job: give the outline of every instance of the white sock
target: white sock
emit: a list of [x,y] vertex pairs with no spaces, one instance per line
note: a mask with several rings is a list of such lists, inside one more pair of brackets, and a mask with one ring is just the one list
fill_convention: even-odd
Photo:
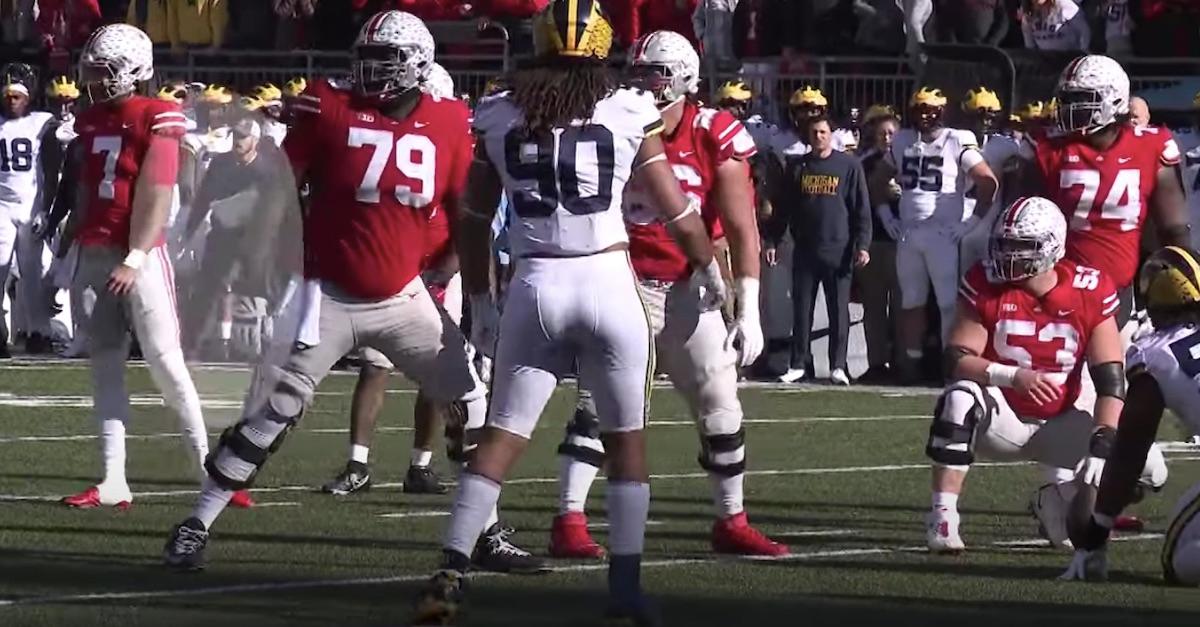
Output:
[[957,504],[959,495],[951,492],[933,492],[932,501],[933,510],[945,510],[951,512],[957,513]]
[[368,463],[369,453],[369,447],[364,445],[352,444],[351,448],[350,457],[351,461],[360,463],[364,465]]
[[413,448],[410,457],[410,465],[417,467],[427,467],[431,464],[432,458],[432,451],[417,448]]
[[493,504],[485,523],[483,530],[486,530],[499,523],[498,508],[498,504]]
[[206,529],[211,529],[212,525],[228,504],[234,492],[220,486],[209,477],[205,477],[202,482],[202,489],[192,512],[192,516],[198,519],[204,524]]
[[232,331],[232,320],[223,320],[220,324],[220,336],[221,340],[225,341],[229,341],[231,339]]
[[609,551],[613,556],[628,555],[639,555],[643,553],[645,529],[650,504],[650,487],[648,483],[617,481],[609,480],[607,488],[607,514],[610,527],[608,537]]
[[578,460],[567,455],[559,456],[560,464],[559,478],[560,490],[560,504],[559,513],[564,514],[572,512],[584,512],[590,488],[598,473],[599,468]]
[[207,475],[203,468],[203,462],[208,453],[208,438],[199,397],[185,362],[182,350],[176,349],[161,355],[145,354],[152,378],[162,394],[165,404],[175,412],[184,438],[184,442],[196,470],[198,478],[203,478]]
[[463,472],[460,477],[450,522],[446,529],[443,548],[470,556],[482,531],[488,526],[488,519],[493,516],[500,493],[500,484],[480,475],[467,472]]
[[126,459],[125,434],[126,430],[124,421],[120,419],[104,419],[101,423],[100,435],[104,470],[102,483],[113,485],[126,485],[125,469]]
[[744,509],[744,474],[740,474],[730,477],[710,472],[709,477],[714,493],[714,503],[719,517],[726,518],[742,513]]
[[1039,464],[1043,475],[1044,480],[1048,483],[1052,483],[1056,484],[1069,482],[1074,480],[1076,474],[1073,469],[1060,468],[1049,464]]

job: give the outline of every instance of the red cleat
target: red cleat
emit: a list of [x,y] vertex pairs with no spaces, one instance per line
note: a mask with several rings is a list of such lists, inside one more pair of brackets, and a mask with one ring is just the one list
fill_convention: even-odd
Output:
[[98,486],[92,486],[80,493],[70,496],[64,497],[61,502],[70,507],[82,509],[87,509],[110,505],[123,512],[131,507],[131,499],[126,488],[125,495],[118,495],[117,499],[110,502],[105,502],[101,497],[100,491]]
[[724,519],[719,520],[714,523],[711,542],[713,550],[718,553],[752,556],[765,556],[776,557],[789,554],[790,550],[788,546],[773,541],[749,524],[746,513],[742,512]]
[[555,517],[552,525],[551,538],[548,551],[551,556],[557,558],[592,559],[603,559],[606,553],[605,549],[595,542],[588,531],[586,514],[580,512],[569,512]]
[[254,506],[255,502],[247,490],[240,490],[233,493],[228,505],[236,508],[250,508]]
[[1142,532],[1145,528],[1145,521],[1137,516],[1127,515],[1117,516],[1114,520],[1114,530],[1121,532]]

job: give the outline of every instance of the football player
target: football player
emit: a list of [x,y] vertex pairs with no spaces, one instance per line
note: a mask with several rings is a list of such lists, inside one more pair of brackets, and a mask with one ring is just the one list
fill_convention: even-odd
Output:
[[[1010,136],[1000,132],[996,124],[1002,108],[998,95],[983,85],[967,91],[961,106],[971,124],[970,130],[979,138],[981,154],[997,179],[997,188],[992,210],[986,213],[976,227],[966,234],[961,241],[960,273],[964,273],[985,257],[991,219],[1002,204],[1003,194],[1002,175],[1010,161],[1019,154],[1020,147],[1018,142]],[[967,213],[975,214],[976,192],[972,186],[967,192],[964,203]]]
[[258,102],[255,109],[263,115],[261,122],[264,134],[272,140],[277,147],[281,145],[287,131],[287,126],[282,122],[283,112],[283,100],[284,94],[281,89],[272,83],[268,82],[256,86],[251,90],[249,96]]
[[[687,260],[656,213],[633,187],[625,196],[625,214],[630,236],[630,255],[650,318],[657,359],[693,412],[702,440],[699,464],[709,472],[717,513],[710,541],[715,552],[777,556],[787,553],[787,547],[772,541],[749,525],[744,508],[745,433],[737,393],[737,366],[751,364],[764,347],[758,315],[759,271],[758,234],[751,205],[748,159],[755,154],[755,145],[738,120],[728,113],[699,105],[695,100],[700,70],[699,56],[685,37],[670,31],[656,31],[637,40],[630,55],[631,81],[654,95],[665,122],[663,136],[667,159],[685,192],[700,200],[700,211],[713,238],[729,238],[740,314],[729,333],[720,312],[697,312],[693,306]],[[605,457],[599,436],[599,421],[590,393],[581,388],[582,402],[567,427],[566,438],[560,446],[560,513],[553,522],[549,552],[556,557],[602,557],[602,549],[589,536],[584,508],[589,489]]]
[[630,261],[621,199],[628,179],[634,177],[683,248],[696,288],[684,297],[704,301],[700,311],[719,309],[725,288],[698,205],[684,196],[663,151],[662,118],[648,93],[622,86],[605,61],[612,41],[612,28],[596,0],[555,0],[534,18],[535,61],[505,78],[506,90],[481,100],[474,119],[478,142],[460,248],[465,288],[471,302],[473,344],[490,353],[497,322],[489,280],[493,218],[502,193],[508,192],[515,217],[510,223],[509,244],[518,263],[506,293],[495,354],[490,413],[481,440],[460,480],[445,538],[442,567],[422,589],[416,601],[415,625],[453,624],[462,595],[468,557],[499,494],[504,477],[522,452],[560,378],[578,368],[581,385],[593,392],[607,454],[610,620],[633,625],[658,624],[641,595],[640,568],[649,495],[644,433],[646,397],[652,372],[650,331]]
[[[1078,469],[1078,479],[1085,484],[1097,485],[1125,397],[1124,365],[1120,338],[1112,316],[1119,305],[1115,286],[1101,271],[1065,260],[1066,223],[1055,203],[1037,196],[1019,199],[999,213],[992,228],[987,261],[972,267],[959,286],[959,305],[948,340],[944,361],[949,384],[938,400],[926,451],[933,463],[933,507],[927,519],[927,545],[932,552],[964,551],[957,505],[969,469],[977,453],[997,461],[1034,460],[1051,468]],[[1035,512],[1048,539],[1055,545],[1066,546],[1065,504],[1072,499],[1077,484],[1066,482],[1043,487],[1046,503],[1035,503]],[[1085,360],[1097,390],[1094,416],[1074,407]]]
[[[954,319],[955,290],[959,277],[959,241],[974,228],[992,205],[997,185],[995,177],[980,151],[973,132],[945,127],[943,120],[947,99],[939,89],[920,87],[912,96],[909,103],[914,127],[901,129],[894,138],[891,150],[893,168],[878,168],[876,177],[896,178],[901,188],[899,220],[895,219],[886,204],[876,208],[876,214],[890,236],[897,241],[897,275],[901,296],[901,308],[897,320],[902,352],[898,370],[902,381],[910,384],[917,379],[918,364],[922,362],[927,320],[926,308],[931,283],[941,319],[941,338],[944,346]],[[968,214],[965,201],[966,188],[974,184],[975,210]]]
[[[1062,579],[1106,580],[1107,576],[1107,540],[1122,509],[1137,498],[1139,470],[1145,465],[1165,409],[1170,409],[1193,434],[1200,434],[1200,334],[1200,255],[1189,249],[1168,246],[1153,253],[1142,267],[1137,287],[1156,330],[1136,341],[1127,354],[1129,386],[1126,402],[1115,437],[1110,433],[1106,445],[1111,448],[1090,516],[1079,524],[1070,525],[1076,554]],[[1176,506],[1165,536],[1161,562],[1165,580],[1172,585],[1200,586],[1200,482],[1190,488]]]
[[[58,123],[53,113],[31,110],[32,98],[38,93],[35,73],[32,67],[22,63],[9,63],[0,68],[0,219],[0,303],[4,298],[11,262],[16,261],[20,278],[17,283],[12,315],[14,327],[26,332],[25,351],[33,355],[50,352],[50,303],[45,294],[43,280],[46,269],[43,265],[44,241],[34,233],[52,203],[56,191],[62,151],[54,133]],[[0,357],[9,357],[7,345],[9,335],[2,308],[0,308]]]
[[1119,62],[1102,55],[1087,55],[1074,59],[1061,74],[1056,88],[1058,136],[1032,135],[1032,158],[1040,176],[1023,177],[1044,186],[1044,195],[1058,203],[1068,218],[1067,256],[1074,261],[1098,269],[1111,278],[1122,294],[1122,306],[1118,312],[1118,325],[1123,326],[1131,313],[1132,283],[1137,271],[1142,230],[1148,216],[1154,221],[1159,239],[1164,245],[1191,246],[1190,220],[1177,167],[1181,154],[1169,130],[1158,127],[1133,127],[1129,122],[1129,79]]
[[[78,290],[94,300],[88,322],[94,402],[105,474],[102,482],[62,501],[71,507],[86,508],[109,506],[127,508],[133,500],[125,478],[125,433],[130,414],[124,371],[130,344],[130,328],[136,333],[151,375],[164,397],[164,403],[178,415],[187,450],[198,473],[204,475],[202,464],[209,447],[199,398],[181,352],[172,265],[164,247],[164,232],[178,166],[179,140],[184,131],[184,118],[175,104],[139,95],[136,88],[153,76],[152,43],[146,34],[132,25],[117,24],[100,27],[88,40],[80,56],[80,81],[92,104],[76,117],[77,144],[81,147],[80,193],[82,221],[76,239],[81,249],[75,279]],[[252,502],[247,494],[239,493],[236,504],[248,507]]]
[[421,19],[405,12],[387,11],[373,15],[359,32],[354,47],[352,90],[328,81],[313,82],[299,97],[296,126],[283,143],[297,182],[311,179],[313,194],[304,221],[306,295],[299,330],[282,366],[266,365],[261,404],[250,394],[240,421],[226,430],[205,465],[209,472],[191,515],[173,529],[164,549],[165,564],[184,571],[202,568],[209,531],[235,491],[246,488],[299,419],[317,387],[337,360],[360,346],[375,348],[438,402],[458,402],[472,424],[483,424],[486,392],[468,362],[465,339],[434,302],[419,276],[429,207],[438,206],[456,217],[472,150],[467,110],[460,102],[430,98],[417,88],[433,59],[434,41]]
[[[791,156],[802,156],[812,150],[804,140],[808,135],[808,122],[814,118],[828,114],[829,108],[827,98],[820,90],[811,86],[804,86],[793,93],[789,99],[787,113],[791,128],[776,133],[772,138],[772,152],[781,163]],[[849,129],[834,129],[833,138],[833,146],[835,150],[852,152],[857,146],[857,140]]]

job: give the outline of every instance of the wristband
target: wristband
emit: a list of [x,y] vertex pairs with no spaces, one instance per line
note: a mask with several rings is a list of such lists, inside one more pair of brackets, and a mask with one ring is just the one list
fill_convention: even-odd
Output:
[[759,316],[759,298],[760,284],[759,279],[750,277],[735,278],[735,288],[738,310],[742,319],[751,319],[758,320]]
[[139,270],[142,266],[147,258],[147,254],[145,251],[137,249],[131,249],[121,264],[135,270]]
[[688,196],[688,204],[682,212],[666,221],[667,224],[672,224],[681,220],[689,214],[694,213],[699,214],[699,202],[694,198]]
[[1104,425],[1100,425],[1094,431],[1089,442],[1089,454],[1094,457],[1105,459],[1109,458],[1115,446],[1117,437],[1117,430],[1111,427]]
[[1019,369],[1018,367],[996,363],[992,363],[987,366],[986,370],[989,385],[1000,387],[1012,387],[1016,375]]

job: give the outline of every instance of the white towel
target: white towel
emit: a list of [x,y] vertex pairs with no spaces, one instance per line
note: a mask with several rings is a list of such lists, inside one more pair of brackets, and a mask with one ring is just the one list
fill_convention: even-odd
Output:
[[309,347],[318,345],[320,341],[319,327],[320,317],[320,306],[322,298],[321,284],[319,280],[310,279],[305,281],[300,296],[301,315],[297,343]]

